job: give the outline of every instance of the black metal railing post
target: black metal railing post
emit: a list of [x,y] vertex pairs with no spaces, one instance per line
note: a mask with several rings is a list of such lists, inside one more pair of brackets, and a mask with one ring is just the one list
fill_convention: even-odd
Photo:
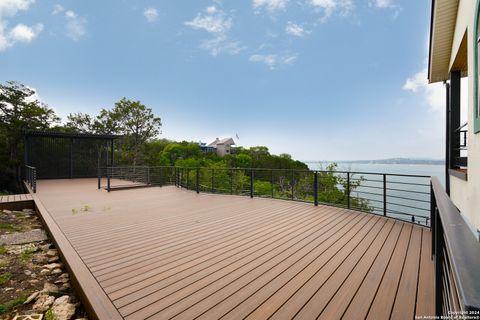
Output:
[[99,165],[97,172],[98,182],[98,189],[101,189],[101,170]]
[[314,173],[314,184],[313,188],[314,198],[314,205],[317,206],[318,206],[318,173],[316,170]]
[[432,239],[431,243],[432,247],[432,260],[435,253],[435,243],[434,239],[436,226],[436,222],[435,220],[437,207],[436,209],[436,200],[433,188],[432,182],[430,180],[430,223]]
[[350,174],[351,173],[347,172],[347,184],[346,188],[347,196],[347,208],[349,209],[351,208],[350,199]]
[[190,181],[189,177],[190,173],[190,168],[186,168],[186,188],[189,189],[189,179]]
[[233,187],[234,181],[233,183],[234,175],[234,170],[233,168],[229,168],[230,174],[230,194],[233,194]]
[[110,177],[112,172],[111,171],[112,168],[111,167],[107,167],[107,191],[110,192],[110,188],[111,184]]
[[196,168],[196,191],[198,195],[200,191],[199,186],[199,181],[200,169],[198,168]]
[[215,169],[212,168],[211,173],[211,192],[214,193],[215,193],[214,182],[215,184],[214,174],[215,176]]
[[162,186],[163,186],[163,171],[162,167],[159,167],[159,185]]
[[292,172],[291,181],[291,200],[294,200],[294,170],[290,171]]
[[254,172],[252,168],[250,171],[250,197],[253,198],[254,196]]
[[179,177],[179,183],[180,187],[183,187],[184,172],[184,168],[182,168],[184,167],[180,168]]
[[386,178],[386,174],[383,174],[383,212],[384,216],[387,216],[387,195]]
[[274,182],[274,172],[275,171],[271,170],[271,182],[270,180],[271,184],[271,198],[274,198],[275,193]]
[[149,186],[150,182],[150,168],[148,165],[146,169],[147,169],[147,183]]
[[36,168],[33,168],[32,173],[33,177],[32,181],[33,179],[33,188],[32,186],[33,193],[36,193]]

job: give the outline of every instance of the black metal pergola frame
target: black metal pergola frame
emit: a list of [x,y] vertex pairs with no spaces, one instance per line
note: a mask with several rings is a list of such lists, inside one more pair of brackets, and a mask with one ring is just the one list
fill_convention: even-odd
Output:
[[[82,178],[96,177],[99,166],[114,166],[114,141],[122,136],[84,133],[71,133],[48,131],[33,131],[31,130],[23,132],[25,149],[24,159],[25,165],[36,167],[37,171],[37,177],[41,179]],[[105,157],[101,156],[105,153]]]

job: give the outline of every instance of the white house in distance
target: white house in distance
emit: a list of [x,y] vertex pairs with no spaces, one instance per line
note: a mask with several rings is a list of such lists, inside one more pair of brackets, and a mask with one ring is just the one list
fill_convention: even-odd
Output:
[[[430,83],[445,82],[446,94],[446,188],[453,202],[474,232],[480,229],[480,83],[479,79],[480,63],[480,0],[432,0],[432,8],[429,63],[428,78]],[[468,102],[466,106],[461,105],[461,78],[467,78],[465,83],[468,87]],[[467,122],[461,123],[461,109],[465,108],[467,115]]]
[[218,156],[223,156],[231,154],[234,152],[234,147],[235,143],[232,137],[228,138],[221,139],[217,138],[214,141],[207,145],[201,143],[200,145],[203,152],[208,153],[213,152],[211,153],[216,152]]

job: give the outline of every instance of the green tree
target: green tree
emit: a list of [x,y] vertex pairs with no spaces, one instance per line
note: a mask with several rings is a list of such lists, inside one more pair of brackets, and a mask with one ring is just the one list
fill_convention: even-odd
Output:
[[67,115],[67,122],[65,126],[69,132],[70,131],[81,133],[108,134],[116,134],[120,133],[121,129],[119,125],[117,117],[110,111],[105,109],[101,109],[100,113],[95,117],[90,116],[89,114],[79,113],[75,113]]
[[134,166],[139,162],[143,146],[150,139],[154,138],[159,134],[162,123],[160,118],[154,115],[152,109],[148,108],[139,101],[132,101],[124,98],[119,101],[108,115],[108,119],[111,119],[112,123],[117,123],[119,130],[124,136],[122,145],[124,153]]
[[350,196],[359,187],[360,187],[365,180],[362,175],[355,179],[352,175],[349,180],[342,175],[337,173],[338,165],[334,163],[328,165],[325,171],[320,172],[319,177],[319,187],[318,198],[320,202],[335,204],[347,205],[348,201],[348,197],[350,197],[350,204],[352,208],[355,208],[370,212],[374,209],[369,204],[369,200]]
[[8,189],[12,191],[18,191],[21,187],[21,166],[23,162],[23,143],[22,130],[44,130],[60,120],[53,110],[43,103],[39,101],[34,90],[22,84],[13,81],[9,81],[4,84],[0,84],[0,173],[0,189]]
[[252,157],[247,154],[242,153],[235,156],[235,166],[241,168],[250,168],[252,164]]

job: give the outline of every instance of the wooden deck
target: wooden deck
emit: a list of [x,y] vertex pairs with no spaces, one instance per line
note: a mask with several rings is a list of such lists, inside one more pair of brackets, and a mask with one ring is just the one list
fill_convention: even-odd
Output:
[[12,195],[0,195],[0,210],[6,209],[11,210],[19,210],[29,208],[33,209],[33,199],[32,195],[28,194],[14,194]]
[[288,201],[195,193],[171,187],[124,190],[110,193],[96,189],[96,179],[38,181],[35,199],[44,219],[56,241],[91,309],[99,319],[268,319],[390,319],[413,319],[415,315],[433,315],[433,266],[431,258],[431,237],[429,229],[382,217],[343,209]]

